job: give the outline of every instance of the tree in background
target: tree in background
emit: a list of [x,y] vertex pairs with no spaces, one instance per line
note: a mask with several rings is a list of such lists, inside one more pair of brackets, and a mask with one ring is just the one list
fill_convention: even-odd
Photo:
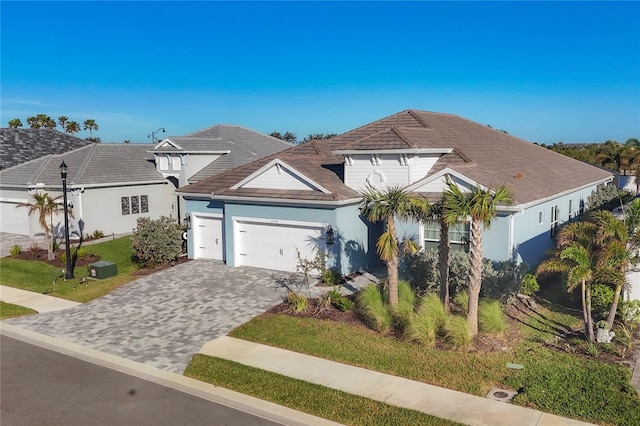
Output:
[[68,121],[70,122],[66,123],[65,132],[74,135],[80,131],[80,126],[78,122],[74,121]]
[[26,121],[30,128],[37,129],[43,128],[52,129],[56,128],[56,122],[49,116],[45,114],[38,114],[34,116],[27,117]]
[[69,120],[70,119],[66,116],[59,116],[58,119],[58,123],[61,127],[63,131],[66,129],[66,125]]
[[336,134],[334,133],[315,133],[313,134],[309,134],[304,138],[302,142],[307,142],[313,140],[327,140],[332,138],[336,136]]
[[297,142],[297,138],[296,134],[288,131],[281,133],[276,131],[272,131],[274,132],[269,133],[269,136],[294,144],[298,143]]
[[89,130],[90,132],[90,138],[93,138],[92,132],[95,130],[95,131],[99,130],[99,126],[98,125],[95,121],[94,119],[86,119],[83,124],[83,130]]
[[447,181],[448,188],[443,194],[443,217],[450,224],[470,218],[470,250],[469,254],[470,272],[468,291],[469,295],[468,320],[470,330],[473,336],[478,335],[478,304],[482,281],[482,227],[488,229],[497,214],[497,206],[502,205],[511,205],[513,197],[511,190],[503,185],[494,191],[489,188],[485,189],[477,187],[471,192],[465,193],[451,180]]
[[15,119],[11,119],[8,123],[8,127],[11,128],[18,128],[23,127],[23,125],[22,121],[18,118],[13,118]]

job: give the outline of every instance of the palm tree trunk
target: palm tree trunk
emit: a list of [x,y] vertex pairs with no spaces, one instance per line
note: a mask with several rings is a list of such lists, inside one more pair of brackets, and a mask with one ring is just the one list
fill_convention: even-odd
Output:
[[587,309],[586,288],[586,284],[584,280],[581,283],[581,296],[583,320],[585,334],[588,338],[588,331],[589,323]]
[[[390,258],[387,262],[388,286],[388,299],[389,307],[393,310],[397,309],[398,301],[398,269],[399,259],[398,249],[396,248],[395,252],[391,254]],[[387,231],[392,239],[396,242],[396,234],[394,218],[393,215],[386,220]]]
[[441,218],[440,223],[439,259],[440,287],[440,298],[446,311],[449,312],[449,283],[448,279],[449,271],[449,253],[450,249],[449,236],[449,225]]
[[617,284],[615,290],[614,297],[607,320],[608,331],[612,329],[619,302],[620,296],[622,289],[622,284]]
[[587,305],[587,310],[588,336],[589,340],[591,343],[595,342],[594,330],[593,323],[591,307],[591,287],[589,284],[586,289]]
[[478,335],[478,309],[479,295],[481,287],[482,259],[482,247],[481,222],[476,220],[471,220],[471,241],[469,261],[470,265],[470,273],[468,289],[469,294],[468,321],[469,326],[472,336]]

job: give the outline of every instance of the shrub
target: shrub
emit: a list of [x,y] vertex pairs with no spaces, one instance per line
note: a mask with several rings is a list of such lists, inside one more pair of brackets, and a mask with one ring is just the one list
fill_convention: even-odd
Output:
[[634,329],[640,322],[640,300],[634,300],[626,301],[620,301],[618,308],[618,312],[624,324],[629,326]]
[[521,283],[521,287],[520,289],[521,293],[527,296],[531,296],[532,295],[540,290],[539,284],[534,274],[525,274],[522,278]]
[[41,247],[35,242],[31,244],[29,248],[29,251],[34,255],[41,250]]
[[306,297],[297,293],[293,292],[288,292],[285,298],[285,303],[293,310],[298,313],[302,312],[306,310],[308,306],[308,301]]
[[523,277],[528,268],[524,263],[517,264],[515,261],[490,262],[486,260],[483,266],[482,285],[481,295],[488,298],[505,300],[514,295],[521,292]]
[[457,349],[467,350],[471,346],[472,337],[467,320],[465,317],[455,315],[449,318],[449,320],[445,326],[445,340],[452,344]]
[[18,256],[22,251],[22,249],[20,245],[13,245],[10,249],[10,255],[13,257]]
[[103,231],[99,230],[96,230],[91,234],[91,238],[94,239],[99,239],[104,237],[104,235]]
[[602,318],[607,316],[612,303],[614,298],[614,290],[610,287],[606,285],[602,284],[594,284],[592,287],[592,301],[591,299],[592,307],[592,314],[598,318]]
[[321,276],[322,280],[325,285],[332,286],[340,284],[342,278],[342,274],[338,271],[332,268],[333,269],[327,269],[322,271]]
[[478,315],[479,329],[484,332],[491,334],[502,334],[506,329],[506,323],[505,316],[499,301],[495,300],[481,300],[479,304]]
[[154,220],[147,218],[138,218],[137,222],[137,226],[131,237],[134,261],[142,266],[165,266],[179,257],[182,252],[182,244],[181,235],[183,231],[178,223],[174,220],[168,217],[164,217]]
[[381,289],[374,285],[369,285],[362,290],[358,295],[357,300],[357,305],[358,311],[363,318],[366,324],[371,328],[377,331],[384,333],[388,332],[391,326],[392,318],[386,305],[384,302],[384,298]]
[[[94,255],[86,249],[74,249],[77,254],[77,259],[82,259],[89,256],[90,256]],[[63,254],[60,254],[59,258],[61,262],[66,263],[66,253],[61,253]],[[72,252],[72,256],[73,258],[73,254]]]
[[348,311],[352,309],[354,304],[351,300],[346,297],[342,296],[334,301],[332,305],[342,312],[344,312]]

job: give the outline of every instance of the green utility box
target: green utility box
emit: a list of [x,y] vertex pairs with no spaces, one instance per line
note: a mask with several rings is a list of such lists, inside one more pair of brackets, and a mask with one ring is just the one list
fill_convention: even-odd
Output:
[[104,261],[99,261],[94,263],[93,263],[88,266],[88,277],[93,278],[102,279],[111,277],[117,275],[117,266],[115,263]]

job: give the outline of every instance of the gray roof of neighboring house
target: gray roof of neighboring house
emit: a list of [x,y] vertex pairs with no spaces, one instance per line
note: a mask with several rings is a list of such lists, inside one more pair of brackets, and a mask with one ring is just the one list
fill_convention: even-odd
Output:
[[165,178],[157,172],[153,160],[153,154],[148,153],[149,145],[137,144],[109,144],[94,143],[67,153],[57,155],[48,155],[12,168],[0,171],[0,185],[4,187],[26,187],[41,183],[48,187],[57,187],[62,185],[59,166],[63,160],[68,167],[67,184],[72,185],[106,185],[128,185],[146,182],[166,182]]
[[[360,194],[343,184],[343,157],[339,151],[411,150],[430,149],[454,149],[441,157],[428,174],[432,175],[446,168],[453,170],[484,186],[494,188],[502,184],[509,186],[514,192],[514,204],[519,205],[530,203],[565,192],[608,179],[611,173],[523,140],[455,115],[422,111],[406,110],[350,131],[326,141],[311,141],[223,173],[216,176],[179,189],[179,193],[212,194],[221,196],[264,197],[287,199],[336,201],[352,199]],[[311,191],[266,190],[247,188],[230,189],[236,184],[275,158],[282,160],[329,190],[330,194]]]
[[[253,131],[240,126],[219,124],[182,136],[171,136],[164,139],[153,150],[154,154],[163,152],[172,153],[191,153],[228,152],[190,178],[190,182],[198,181],[230,169],[253,161],[262,157],[270,155],[292,147],[293,145],[285,141]],[[161,146],[166,140],[178,146]]]
[[56,154],[61,154],[93,143],[80,138],[51,129],[0,128],[0,171],[47,155]]

